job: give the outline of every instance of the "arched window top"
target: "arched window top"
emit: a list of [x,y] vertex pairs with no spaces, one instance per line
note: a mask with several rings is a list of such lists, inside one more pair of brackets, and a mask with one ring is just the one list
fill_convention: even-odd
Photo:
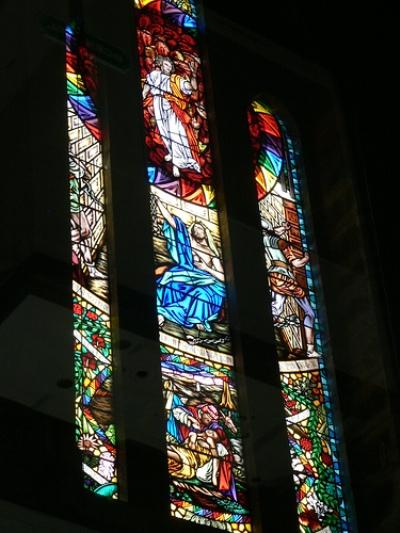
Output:
[[272,191],[276,185],[283,170],[284,156],[284,147],[282,133],[281,129],[276,118],[269,107],[264,104],[259,100],[254,100],[251,104],[249,112],[249,125],[255,166],[257,189],[257,196],[259,201]]

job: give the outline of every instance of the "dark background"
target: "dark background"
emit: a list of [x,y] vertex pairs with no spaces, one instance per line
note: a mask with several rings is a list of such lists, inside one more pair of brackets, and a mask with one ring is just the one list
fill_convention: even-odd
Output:
[[390,332],[393,350],[398,354],[398,342],[397,325],[400,318],[398,307],[398,263],[395,257],[398,239],[394,236],[398,226],[397,219],[399,184],[396,160],[398,134],[396,126],[397,104],[394,94],[397,85],[394,81],[396,60],[395,51],[394,13],[392,7],[384,4],[374,5],[327,1],[313,2],[288,1],[280,2],[236,2],[204,0],[205,6],[276,43],[325,68],[331,74],[343,115],[351,153],[354,165],[353,174],[358,183],[359,207],[365,235],[369,245],[369,256],[384,317]]

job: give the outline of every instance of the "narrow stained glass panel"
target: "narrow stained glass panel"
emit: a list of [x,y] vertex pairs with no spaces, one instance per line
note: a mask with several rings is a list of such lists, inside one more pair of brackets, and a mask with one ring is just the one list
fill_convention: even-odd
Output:
[[166,432],[171,512],[173,516],[229,531],[252,531],[248,504],[234,365],[234,359],[229,323],[219,221],[213,182],[213,170],[204,93],[204,82],[198,45],[196,3],[186,0],[135,0],[135,6],[143,95],[143,105],[151,201],[157,306],[166,421]]
[[94,100],[96,86],[94,66],[89,53],[80,40],[79,33],[74,25],[66,27],[66,59],[70,204],[73,277],[73,300],[76,408],[76,434],[78,446],[81,451],[85,487],[99,495],[117,498],[117,484],[115,430],[112,415],[112,354],[107,246],[106,241],[106,217],[102,135]]
[[303,211],[303,190],[298,171],[297,155],[283,123],[260,101],[253,101],[248,116],[254,159],[255,177],[269,285],[272,302],[272,309],[287,427],[297,504],[299,528],[302,533],[322,532],[327,533],[346,533],[350,531],[347,510],[343,497],[340,466],[338,459],[338,440],[334,425],[326,367],[326,341],[321,330],[321,322],[315,283],[315,271],[310,263],[308,233]]

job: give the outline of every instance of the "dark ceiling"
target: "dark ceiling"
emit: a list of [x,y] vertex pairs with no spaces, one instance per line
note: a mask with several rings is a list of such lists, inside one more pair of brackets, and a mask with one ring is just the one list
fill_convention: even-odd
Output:
[[[374,5],[327,1],[313,2],[290,1],[233,3],[222,0],[204,0],[205,6],[278,44],[327,69],[333,77],[350,139],[364,220],[366,238],[371,246],[370,259],[387,322],[392,330],[394,348],[398,350],[399,342],[395,330],[400,314],[397,303],[399,292],[393,280],[397,279],[398,265],[387,253],[393,246],[393,233],[398,225],[396,217],[400,189],[394,155],[397,151],[395,130],[397,101],[394,97],[394,66],[399,62],[395,57],[394,9],[388,4]],[[382,188],[382,180],[388,184]]]

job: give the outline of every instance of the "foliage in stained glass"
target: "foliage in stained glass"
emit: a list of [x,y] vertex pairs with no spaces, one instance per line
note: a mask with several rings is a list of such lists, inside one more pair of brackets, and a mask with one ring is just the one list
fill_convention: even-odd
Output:
[[143,96],[143,105],[151,200],[157,305],[166,419],[166,432],[171,510],[173,516],[230,531],[252,531],[246,492],[246,482],[238,410],[238,403],[227,305],[220,230],[213,183],[213,174],[204,91],[204,82],[198,46],[197,16],[194,2],[186,0],[135,0],[135,6]]
[[346,507],[343,497],[341,477],[337,451],[338,443],[333,418],[325,364],[325,352],[320,323],[318,302],[308,248],[308,234],[303,211],[303,192],[297,169],[297,155],[283,123],[260,101],[254,101],[249,110],[248,117],[254,160],[254,170],[261,222],[276,341],[281,379],[281,386],[286,413],[286,421],[296,493],[299,527],[302,533],[322,532],[327,533],[346,533],[350,531]]
[[106,226],[104,175],[102,148],[102,136],[94,100],[96,88],[94,66],[89,53],[82,43],[74,25],[66,27],[66,60],[69,162],[70,203],[73,277],[73,301],[75,365],[76,415],[76,433],[78,446],[81,451],[85,487],[97,494],[117,498],[116,452],[115,431],[112,414],[112,357]]

